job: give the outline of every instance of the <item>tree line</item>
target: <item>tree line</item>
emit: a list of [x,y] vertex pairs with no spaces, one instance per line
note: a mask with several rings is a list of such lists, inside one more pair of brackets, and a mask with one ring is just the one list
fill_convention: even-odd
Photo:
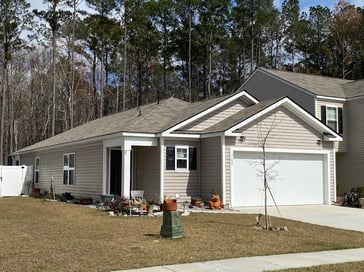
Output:
[[[2,0],[0,4],[1,23],[0,27],[0,90],[1,113],[0,128],[0,164],[6,163],[8,155],[19,149],[105,115],[122,111],[173,96],[189,101],[195,101],[230,93],[237,89],[257,67],[288,70],[349,79],[361,79],[364,75],[364,9],[343,0],[339,0],[333,9],[321,6],[310,7],[308,12],[300,11],[299,0],[285,0],[279,9],[273,5],[272,0],[49,0],[42,1],[48,6],[45,10],[31,10],[27,0]],[[80,9],[82,1],[89,7],[88,12]]]

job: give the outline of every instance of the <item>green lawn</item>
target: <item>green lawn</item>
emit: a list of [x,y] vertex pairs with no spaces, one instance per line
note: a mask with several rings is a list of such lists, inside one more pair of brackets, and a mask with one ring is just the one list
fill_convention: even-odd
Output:
[[361,232],[348,231],[307,224],[272,217],[272,225],[277,226],[287,226],[290,231],[259,231],[255,229],[255,215],[208,213],[194,213],[182,219],[186,237],[181,239],[170,239],[160,238],[159,234],[162,223],[162,217],[123,217],[110,217],[104,211],[78,205],[58,202],[50,202],[39,199],[20,198],[0,198],[0,271],[106,271],[169,264],[192,262],[237,257],[274,254],[364,247],[364,236]]

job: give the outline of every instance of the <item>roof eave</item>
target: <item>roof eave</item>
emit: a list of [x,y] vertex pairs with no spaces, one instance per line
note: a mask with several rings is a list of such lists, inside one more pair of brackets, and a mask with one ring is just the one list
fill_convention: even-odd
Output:
[[[343,139],[342,137],[330,128],[306,111],[287,97],[285,97],[268,106],[252,116],[241,122],[233,126],[225,131],[225,135],[232,136],[241,135],[235,132],[236,130],[245,126],[256,120],[267,113],[275,109],[280,106],[283,106],[295,114],[303,120],[312,126],[315,130],[319,132],[323,135],[323,140],[328,141],[342,141]],[[324,137],[325,132],[326,133],[333,136],[329,140],[325,140],[329,138]]]
[[106,140],[117,137],[156,137],[156,133],[135,132],[116,132],[118,133],[113,133],[94,137],[77,140],[67,142],[63,143],[50,145],[42,147],[37,148],[37,147],[31,149],[27,149],[25,148],[17,151],[13,154],[23,154],[32,152],[37,151],[42,151],[56,148],[60,148],[74,145],[79,144],[85,144],[100,141]]
[[319,99],[322,99],[331,100],[344,102],[348,99],[344,98],[337,97],[327,96],[317,95],[316,97]]
[[199,119],[215,110],[216,110],[233,101],[243,96],[247,97],[249,99],[254,103],[258,103],[260,102],[247,92],[246,91],[242,91],[239,89],[236,93],[225,99],[217,103],[209,108],[202,111],[191,117],[186,119],[187,120],[182,121],[175,125],[167,129],[161,133],[161,136],[166,137],[167,137],[175,131]]

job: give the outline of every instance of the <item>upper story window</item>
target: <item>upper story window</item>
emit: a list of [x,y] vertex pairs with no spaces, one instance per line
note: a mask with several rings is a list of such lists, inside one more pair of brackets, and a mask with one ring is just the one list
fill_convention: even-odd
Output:
[[40,157],[36,157],[35,159],[34,168],[34,181],[36,184],[39,183],[39,179],[40,163]]
[[63,159],[64,163],[63,168],[63,184],[66,185],[74,185],[75,183],[75,153],[70,153],[68,154],[64,154],[64,158]]
[[183,146],[168,146],[166,149],[166,170],[197,170],[197,148],[195,147]]
[[342,108],[334,106],[321,106],[321,118],[322,122],[335,131],[339,133],[343,133],[343,125]]

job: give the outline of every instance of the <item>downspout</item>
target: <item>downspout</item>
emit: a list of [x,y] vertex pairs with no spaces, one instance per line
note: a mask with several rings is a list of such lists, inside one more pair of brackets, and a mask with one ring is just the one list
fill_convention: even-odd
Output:
[[107,153],[108,148],[105,145],[105,143],[103,143],[103,177],[102,190],[102,194],[107,194],[106,189],[107,191],[107,185],[106,187],[107,182],[108,162],[107,164],[108,159],[108,155],[107,157],[108,151]]
[[[333,160],[333,181],[334,197],[333,201],[337,202],[336,201],[336,195],[337,197],[336,186],[337,182],[336,177],[336,150],[335,146],[337,142],[333,142],[333,148],[332,152]],[[328,203],[326,204],[330,205],[332,203],[331,196],[330,183],[332,182],[329,182],[329,196]],[[330,177],[331,166],[329,158],[328,161],[328,173]]]
[[225,135],[222,135],[221,138],[221,163],[222,187],[222,200],[226,205],[226,166],[225,161],[226,163],[225,152]]
[[164,154],[164,139],[161,135],[160,140],[160,193],[159,200],[162,201],[163,201],[164,189]]

